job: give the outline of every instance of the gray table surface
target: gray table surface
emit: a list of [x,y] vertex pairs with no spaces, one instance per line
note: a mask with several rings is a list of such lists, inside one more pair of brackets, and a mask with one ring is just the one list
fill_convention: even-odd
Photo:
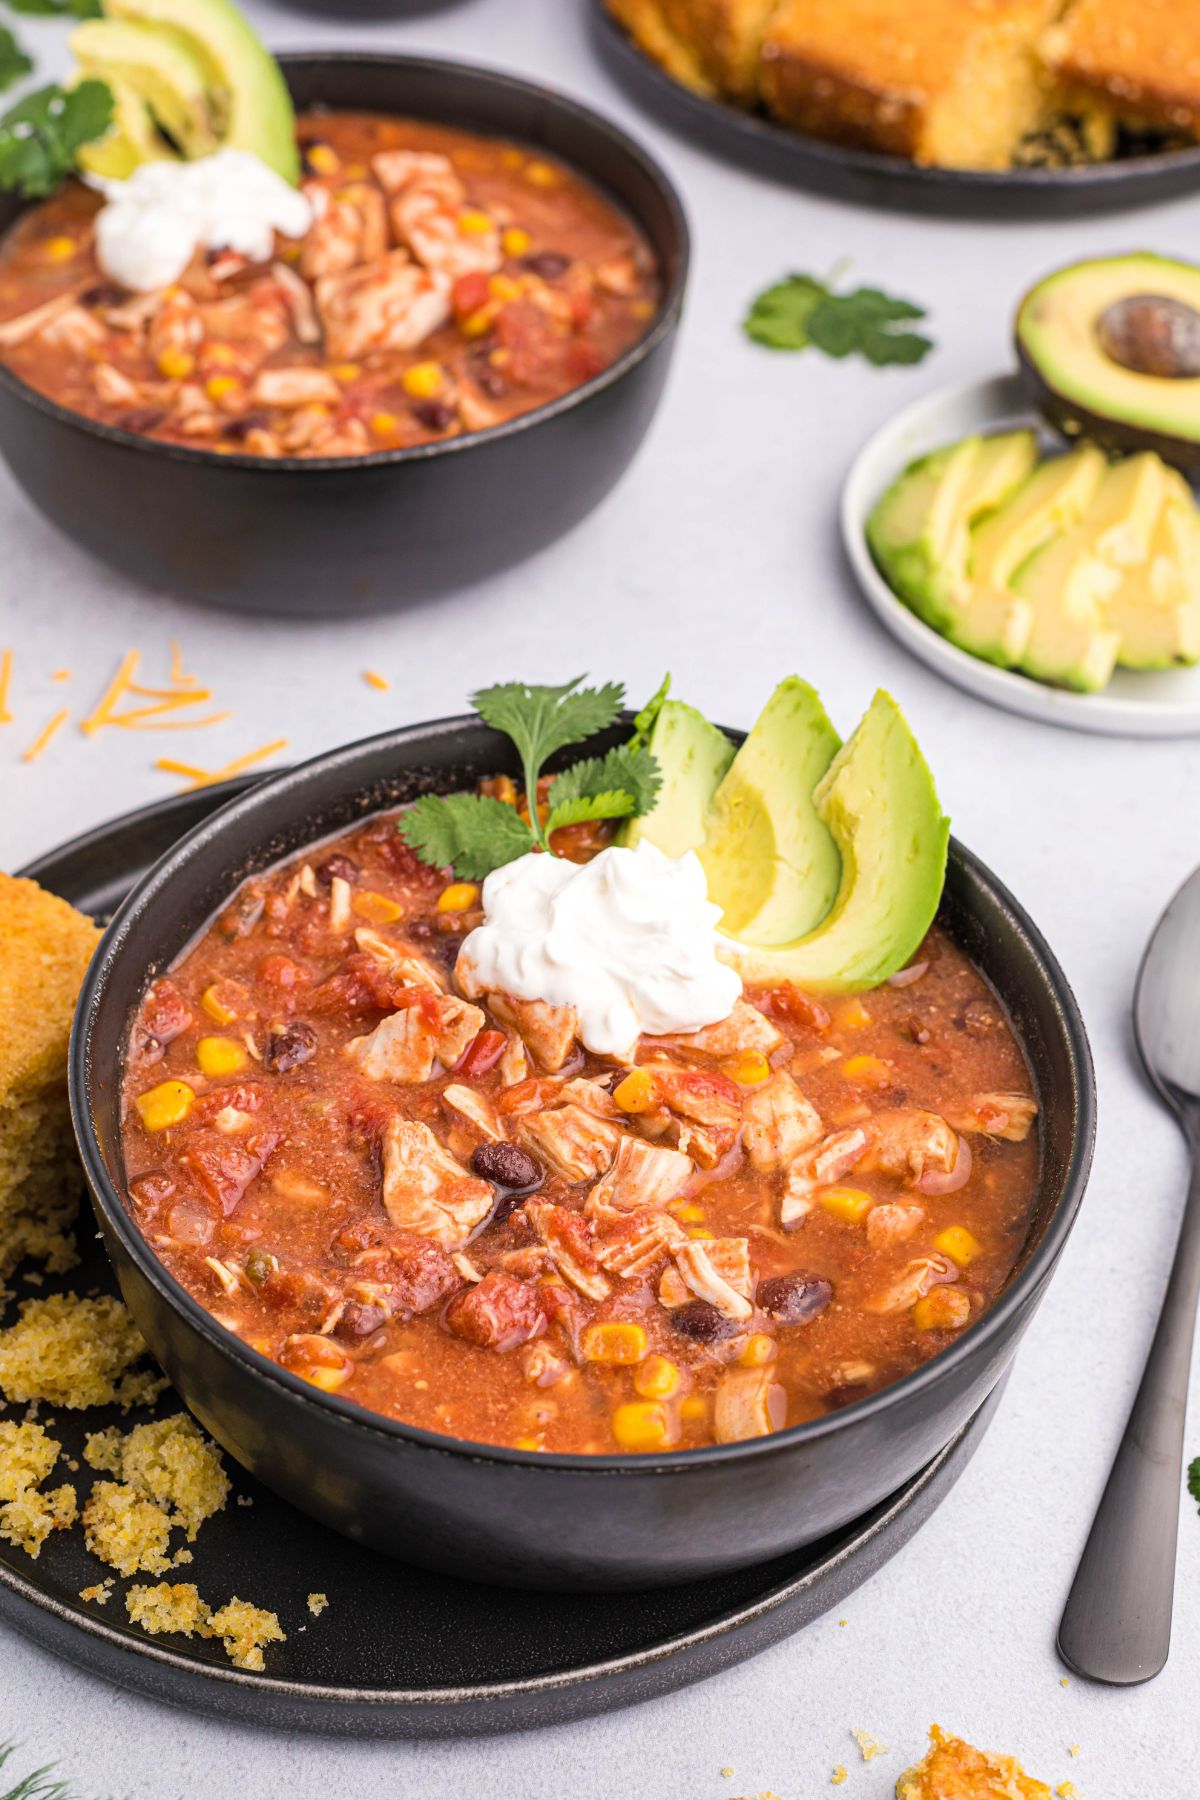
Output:
[[[679,142],[633,106],[591,56],[580,0],[475,0],[385,26],[303,15],[261,1],[250,8],[273,46],[339,45],[445,52],[545,78],[627,122],[674,170],[696,229],[696,267],[676,366],[662,410],[633,472],[599,512],[567,540],[502,579],[398,618],[349,625],[259,624],[187,608],[108,574],[44,525],[0,472],[0,641],[15,647],[15,722],[0,734],[0,862],[9,868],[108,816],[172,791],[152,758],[170,753],[211,766],[275,736],[301,756],[390,725],[460,710],[466,691],[495,677],[560,680],[584,667],[645,694],[669,666],[678,692],[724,722],[746,726],[780,674],[794,668],[816,682],[845,730],[881,683],[899,697],[927,750],[957,832],[1010,883],[1060,953],[1088,1020],[1102,1089],[1098,1158],[1081,1220],[983,1448],[939,1514],[895,1561],[833,1616],[747,1665],[662,1702],[554,1731],[470,1744],[363,1746],[281,1737],[192,1718],[114,1691],[0,1629],[0,1734],[24,1742],[13,1770],[57,1758],[83,1794],[165,1800],[365,1794],[726,1800],[736,1794],[812,1800],[844,1762],[847,1796],[882,1800],[935,1719],[983,1744],[1016,1751],[1051,1785],[1072,1779],[1082,1800],[1182,1799],[1196,1791],[1200,1675],[1200,1517],[1184,1500],[1174,1654],[1153,1685],[1124,1692],[1059,1680],[1054,1624],[1134,1386],[1161,1292],[1183,1189],[1184,1149],[1132,1064],[1127,1008],[1139,950],[1162,904],[1200,856],[1200,742],[1143,743],[1072,735],[996,712],[940,682],[891,643],[848,585],[833,528],[839,484],[855,448],[892,411],[933,387],[1005,368],[1012,303],[1023,284],[1060,260],[1122,246],[1194,253],[1200,197],[1130,217],[1062,224],[949,223],[849,207],[756,180]],[[886,372],[758,351],[737,330],[749,295],[787,270],[826,271],[848,256],[857,275],[928,303],[938,350],[919,370]],[[196,735],[79,734],[74,728],[128,645],[161,674],[172,635],[235,718]],[[57,704],[76,708],[71,725],[32,766],[19,753]],[[857,1726],[895,1748],[866,1767],[848,1733]],[[62,53],[59,27],[25,25],[49,64]],[[363,685],[367,665],[393,677],[390,694]]]

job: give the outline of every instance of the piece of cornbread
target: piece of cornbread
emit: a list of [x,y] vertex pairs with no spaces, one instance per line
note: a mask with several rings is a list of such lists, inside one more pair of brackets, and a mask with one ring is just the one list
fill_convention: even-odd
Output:
[[1109,102],[1115,112],[1127,122],[1200,136],[1200,7],[1171,0],[1074,0],[1062,20],[1046,33],[1042,46],[1046,61],[1062,79]]
[[922,1762],[902,1775],[896,1785],[897,1800],[1053,1800],[1049,1786],[1025,1774],[1013,1758],[977,1750],[971,1744],[947,1734],[936,1723],[930,1727],[930,1748]]

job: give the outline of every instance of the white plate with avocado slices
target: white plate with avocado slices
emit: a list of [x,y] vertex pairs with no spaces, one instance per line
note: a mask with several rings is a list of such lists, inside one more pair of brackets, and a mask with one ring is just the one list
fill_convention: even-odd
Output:
[[[1005,644],[1014,627],[1013,608],[986,609],[961,636],[973,643],[971,651],[950,640],[902,601],[881,573],[868,542],[868,523],[882,497],[915,460],[981,435],[992,442],[991,455],[948,459],[942,475],[951,507],[969,502],[977,521],[1005,494],[1011,501],[1005,529],[984,543],[998,583],[1014,583],[1014,608],[1037,607],[1040,592],[1059,590],[1068,573],[1061,552],[1038,526],[1089,503],[1135,504],[1130,494],[1116,492],[1115,471],[1078,448],[1056,465],[1030,466],[1034,456],[1058,455],[1065,448],[1037,419],[1021,376],[1012,373],[937,392],[899,413],[867,442],[852,466],[843,489],[841,519],[845,550],[866,600],[891,634],[936,672],[978,697],[1027,717],[1076,730],[1143,737],[1200,734],[1200,664],[1153,669],[1117,668],[1099,692],[1076,691],[986,659],[1009,654]],[[1085,640],[1026,643],[1026,662],[1072,679],[1091,680],[1113,649],[1093,633]],[[927,615],[942,618],[942,599],[934,580],[924,595]],[[1016,434],[998,445],[999,434]],[[1020,515],[1011,504],[1015,489]]]

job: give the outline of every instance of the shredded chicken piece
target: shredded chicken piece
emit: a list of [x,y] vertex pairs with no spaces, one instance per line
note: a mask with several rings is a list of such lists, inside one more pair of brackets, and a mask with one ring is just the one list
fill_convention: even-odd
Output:
[[256,405],[288,409],[319,405],[323,406],[336,405],[340,401],[341,391],[336,380],[326,370],[299,365],[292,367],[278,367],[262,370],[257,376],[252,391],[252,399]]
[[826,1136],[814,1149],[802,1154],[787,1172],[781,1206],[781,1224],[789,1229],[811,1210],[814,1194],[819,1187],[836,1182],[851,1171],[863,1157],[871,1141],[869,1132],[860,1126]]
[[934,1286],[957,1279],[959,1272],[955,1264],[946,1256],[928,1253],[911,1261],[900,1274],[882,1288],[876,1290],[861,1301],[863,1310],[882,1315],[897,1313],[911,1306]]
[[450,318],[450,278],[420,267],[402,250],[394,251],[374,262],[320,278],[316,284],[316,303],[325,333],[327,354],[335,360],[352,360],[376,350],[415,348]]
[[[517,1033],[540,1068],[550,1073],[557,1072],[571,1056],[578,1031],[578,1018],[574,1008],[553,1006],[541,1001],[520,1000],[506,994],[487,994],[487,1004],[497,1020]],[[465,969],[460,959],[458,974],[464,992],[477,998],[464,974],[469,975],[469,964]]]
[[895,1108],[875,1114],[871,1121],[871,1162],[887,1173],[916,1183],[926,1171],[949,1172],[954,1168],[958,1154],[958,1135],[940,1115],[919,1109]]
[[441,1096],[443,1106],[450,1113],[452,1125],[463,1133],[469,1143],[496,1142],[502,1141],[505,1135],[494,1106],[486,1096],[463,1084],[451,1084],[444,1089]]
[[350,1040],[343,1052],[367,1079],[411,1083],[430,1080],[436,1059],[451,1069],[486,1022],[481,1010],[454,996],[433,993],[424,988],[408,990],[414,1000],[383,1020],[371,1033]]
[[655,1063],[650,1065],[662,1105],[636,1116],[633,1122],[645,1137],[666,1140],[704,1169],[714,1168],[733,1149],[742,1121],[740,1096],[732,1081],[717,1072],[679,1068]]
[[529,1062],[522,1039],[514,1033],[510,1033],[507,1038],[506,1045],[497,1065],[503,1085],[507,1088],[513,1086],[527,1078],[529,1073]]
[[581,1078],[574,1078],[563,1083],[559,1090],[559,1103],[575,1104],[596,1117],[622,1123],[624,1117],[608,1090],[595,1081]]
[[28,311],[0,323],[0,348],[16,347],[43,333],[47,327],[75,305],[75,292],[68,292],[43,303]]
[[393,1116],[383,1134],[383,1205],[393,1225],[431,1239],[450,1250],[460,1247],[490,1213],[494,1199],[493,1185],[470,1175],[440,1144],[430,1129],[420,1122]]
[[271,275],[284,295],[296,340],[304,344],[320,343],[321,332],[310,287],[296,272],[285,263],[277,262],[271,265]]
[[976,1132],[990,1137],[1013,1142],[1025,1141],[1039,1110],[1038,1104],[1032,1097],[1016,1093],[998,1092],[975,1095],[958,1109],[948,1109],[946,1116],[950,1124],[959,1132]]
[[[726,1317],[741,1322],[751,1317],[753,1307],[748,1296],[752,1288],[748,1241],[742,1237],[720,1240],[688,1240],[673,1250],[675,1266],[684,1285],[690,1293],[714,1306]],[[663,1300],[666,1305],[678,1304],[682,1301]]]
[[572,1104],[537,1114],[522,1116],[517,1126],[517,1141],[525,1148],[531,1150],[555,1172],[574,1182],[602,1174],[611,1165],[621,1137],[620,1129]]
[[70,307],[60,313],[45,326],[40,334],[43,343],[78,355],[88,353],[105,339],[105,327],[95,316],[82,307]]
[[666,1039],[648,1040],[669,1047],[673,1052],[686,1056],[690,1053],[719,1060],[750,1052],[758,1052],[768,1057],[784,1043],[784,1037],[772,1021],[741,997],[726,1018],[695,1033]]
[[528,1201],[523,1208],[525,1215],[550,1254],[554,1264],[563,1277],[588,1298],[597,1302],[606,1298],[610,1291],[610,1286],[601,1269],[586,1220],[578,1213],[545,1201]]
[[383,257],[387,249],[387,223],[384,197],[373,184],[362,182],[342,189],[334,196],[318,183],[306,184],[304,190],[318,214],[304,240],[300,262],[300,274],[310,283],[341,274],[360,265],[372,263]]
[[782,1426],[786,1413],[786,1398],[783,1388],[773,1380],[768,1368],[741,1369],[736,1367],[726,1372],[717,1388],[714,1407],[714,1436],[718,1443],[734,1442],[768,1434]]
[[614,1222],[622,1216],[646,1208],[663,1209],[680,1193],[694,1173],[692,1161],[678,1150],[650,1144],[630,1136],[621,1136],[607,1171],[591,1190],[584,1209],[588,1217],[603,1223]]
[[355,930],[356,947],[363,953],[370,956],[405,986],[423,987],[439,993],[446,992],[446,984],[440,972],[432,963],[409,948],[391,943],[374,930],[364,927]]
[[93,385],[99,398],[107,404],[120,405],[135,405],[141,398],[141,391],[135,382],[112,364],[101,363],[96,365],[92,372]]
[[601,1265],[611,1273],[626,1279],[634,1279],[647,1273],[670,1252],[687,1241],[685,1231],[669,1213],[645,1209],[634,1213],[617,1215],[617,1223],[596,1243],[596,1253]]
[[465,191],[450,159],[435,153],[394,151],[375,155],[371,169],[389,197],[388,211],[394,235],[427,269],[439,271],[453,280],[467,273],[492,274],[503,262],[498,226],[481,208],[471,208],[470,231],[463,228]]
[[920,1205],[897,1202],[876,1204],[867,1215],[865,1226],[867,1241],[874,1248],[885,1248],[910,1238],[923,1222],[926,1216],[925,1209]]
[[802,1152],[816,1142],[823,1131],[820,1116],[802,1094],[793,1078],[785,1072],[777,1072],[748,1098],[745,1104],[744,1148],[751,1166],[761,1173],[773,1173],[791,1166]]
[[334,876],[331,882],[328,918],[329,929],[333,932],[343,931],[350,925],[352,897],[352,891],[349,883],[341,876]]

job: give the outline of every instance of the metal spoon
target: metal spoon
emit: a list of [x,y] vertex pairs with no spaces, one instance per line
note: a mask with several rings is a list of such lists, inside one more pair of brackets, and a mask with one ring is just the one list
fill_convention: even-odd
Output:
[[1134,1004],[1135,1039],[1150,1079],[1179,1121],[1193,1154],[1192,1173],[1172,1271],[1143,1377],[1063,1613],[1058,1636],[1059,1653],[1078,1674],[1113,1684],[1137,1684],[1159,1674],[1169,1655],[1188,1377],[1200,1284],[1200,868],[1174,896],[1152,935],[1139,972]]

